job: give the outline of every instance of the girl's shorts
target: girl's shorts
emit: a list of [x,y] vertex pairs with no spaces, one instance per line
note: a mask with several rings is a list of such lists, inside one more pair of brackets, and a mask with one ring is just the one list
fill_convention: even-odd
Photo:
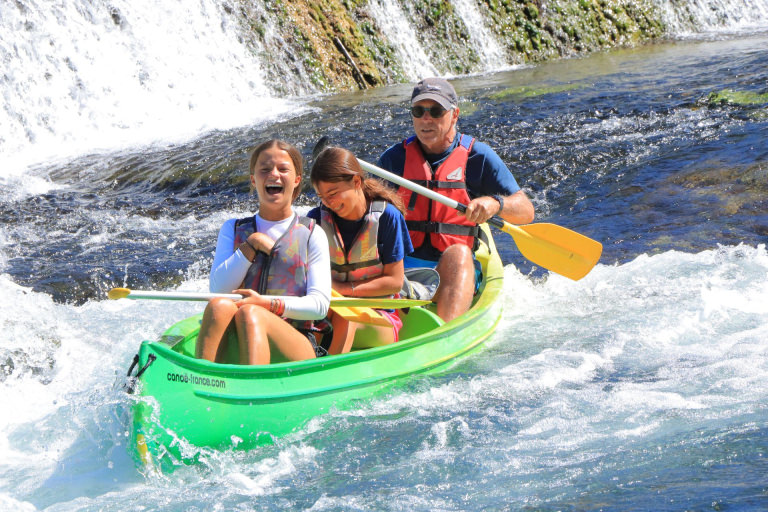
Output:
[[397,310],[376,309],[376,311],[389,320],[393,327],[394,333],[394,340],[396,343],[399,339],[399,332],[403,324],[400,318]]

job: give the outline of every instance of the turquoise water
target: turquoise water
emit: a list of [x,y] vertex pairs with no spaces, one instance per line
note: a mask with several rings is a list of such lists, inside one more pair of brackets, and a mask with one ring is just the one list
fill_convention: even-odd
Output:
[[[768,445],[768,301],[766,105],[708,105],[708,94],[730,88],[765,95],[768,80],[764,33],[667,44],[455,80],[462,102],[461,129],[495,146],[534,200],[539,221],[561,224],[605,243],[601,263],[578,283],[546,273],[523,261],[510,238],[496,234],[506,266],[505,317],[485,347],[436,376],[408,378],[382,396],[319,417],[276,445],[247,452],[203,453],[203,463],[166,476],[140,474],[126,452],[129,399],[122,390],[123,376],[141,339],[156,337],[169,324],[200,309],[197,304],[104,300],[110,287],[204,290],[218,227],[225,219],[254,207],[247,193],[247,151],[257,141],[276,134],[296,142],[307,155],[322,134],[371,161],[391,142],[408,133],[407,86],[309,99],[302,110],[244,128],[215,132],[185,143],[145,146],[39,164],[0,181],[0,326],[0,509],[17,510],[760,510],[768,508],[766,449]],[[302,208],[315,201],[305,194]]]

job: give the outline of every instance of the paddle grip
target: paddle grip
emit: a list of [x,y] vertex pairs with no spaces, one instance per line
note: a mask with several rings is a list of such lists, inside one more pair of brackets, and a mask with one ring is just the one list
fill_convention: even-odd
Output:
[[503,219],[498,216],[494,216],[487,220],[487,223],[499,229],[503,229],[505,227],[506,223]]

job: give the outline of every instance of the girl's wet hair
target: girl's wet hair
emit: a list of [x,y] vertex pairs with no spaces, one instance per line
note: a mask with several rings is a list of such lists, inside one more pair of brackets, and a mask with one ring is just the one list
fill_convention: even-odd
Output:
[[402,200],[395,190],[389,187],[380,180],[372,177],[367,177],[354,154],[348,150],[338,147],[328,147],[320,153],[313,164],[310,174],[310,181],[314,185],[320,182],[332,183],[344,181],[350,181],[356,176],[361,177],[362,189],[368,205],[374,200],[382,200],[390,203],[404,214],[405,210]]
[[[303,159],[298,149],[290,143],[280,139],[270,139],[260,144],[252,151],[249,166],[249,173],[253,174],[256,163],[261,152],[274,147],[286,152],[292,161],[296,174],[301,178],[303,173]],[[292,202],[294,202],[301,192],[301,181],[298,186],[294,189],[292,197]],[[251,192],[253,192],[253,187],[251,184]]]

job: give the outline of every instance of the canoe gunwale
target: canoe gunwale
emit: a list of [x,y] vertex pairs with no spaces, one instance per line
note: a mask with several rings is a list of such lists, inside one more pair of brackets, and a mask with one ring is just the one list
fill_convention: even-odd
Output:
[[[493,334],[493,329],[489,329],[484,336],[476,337],[472,343],[462,346],[461,350],[448,354],[441,358],[433,360],[429,364],[416,368],[408,368],[396,374],[381,375],[365,379],[351,380],[345,383],[319,388],[314,388],[299,392],[293,391],[280,394],[272,393],[265,395],[240,395],[211,392],[198,389],[193,391],[194,395],[204,399],[232,402],[266,403],[300,399],[306,397],[327,394],[350,389],[377,385],[382,382],[405,375],[409,375],[423,373],[459,357],[463,354],[472,350]],[[494,323],[494,328],[498,323],[498,321]]]

